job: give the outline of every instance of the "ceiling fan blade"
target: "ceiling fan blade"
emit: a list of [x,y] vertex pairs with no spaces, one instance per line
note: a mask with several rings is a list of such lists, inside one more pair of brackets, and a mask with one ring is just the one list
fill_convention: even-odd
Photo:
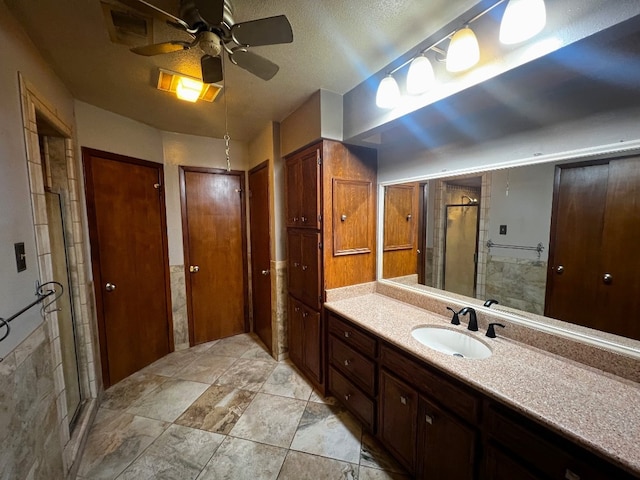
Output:
[[216,26],[223,22],[224,8],[224,0],[194,0],[194,4],[197,9],[200,16],[209,26]]
[[271,17],[239,23],[234,25],[231,30],[233,40],[240,45],[247,46],[258,46],[291,43],[293,40],[293,34],[291,25],[285,15]]
[[220,57],[215,57],[208,55],[204,55],[201,59],[202,79],[204,83],[208,84],[213,83],[220,83],[223,79],[222,61]]
[[249,52],[244,49],[237,49],[230,54],[231,61],[235,64],[264,80],[269,80],[275,76],[279,69],[279,66],[265,58],[256,54]]
[[122,3],[144,14],[155,18],[163,22],[167,22],[171,24],[177,24],[181,26],[186,30],[190,30],[190,26],[181,19],[159,8],[144,0],[118,0]]
[[129,49],[134,53],[141,55],[147,56],[151,56],[185,50],[189,49],[192,45],[188,42],[176,41],[148,45],[137,47]]

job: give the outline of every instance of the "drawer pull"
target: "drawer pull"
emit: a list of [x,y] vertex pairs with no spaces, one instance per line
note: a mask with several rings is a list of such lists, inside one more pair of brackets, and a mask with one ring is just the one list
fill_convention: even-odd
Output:
[[569,469],[566,469],[565,475],[565,479],[570,480],[580,480],[580,476]]
[[433,416],[426,414],[425,417],[425,421],[430,425],[432,425],[434,420]]
[[294,307],[295,312],[299,312],[300,311],[300,307],[296,307],[298,306]]
[[344,331],[344,337],[346,338],[350,338],[351,333],[348,331]]
[[302,315],[304,318],[305,318],[309,316],[309,312],[305,311],[304,311]]
[[344,397],[345,401],[349,401],[350,397],[351,399],[351,394],[345,394]]
[[349,366],[351,363],[351,361],[347,359],[345,361],[344,359],[344,364],[345,366]]
[[309,268],[308,267],[307,265],[302,265],[302,270],[305,271]]
[[299,268],[300,264],[299,262],[295,262],[294,261],[293,266],[297,268],[298,266]]
[[402,395],[400,397],[400,401],[402,405],[407,405],[408,400],[406,399],[408,398]]

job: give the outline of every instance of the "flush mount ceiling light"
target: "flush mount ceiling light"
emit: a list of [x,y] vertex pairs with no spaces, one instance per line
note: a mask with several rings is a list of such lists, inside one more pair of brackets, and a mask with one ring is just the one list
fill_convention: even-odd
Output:
[[417,95],[426,92],[435,83],[435,76],[432,64],[428,58],[424,54],[413,59],[408,70],[406,87],[409,94]]
[[204,84],[198,79],[163,69],[159,69],[159,74],[157,88],[160,90],[176,94],[180,99],[180,95],[191,95],[192,100],[185,98],[182,99],[192,102],[202,100],[210,102],[214,101],[221,90],[223,86],[216,84]]
[[460,72],[468,69],[477,64],[480,58],[480,51],[477,39],[473,31],[467,26],[457,31],[451,38],[450,44],[447,51],[446,64],[446,69],[450,72]]
[[510,0],[505,10],[501,23],[499,37],[501,43],[510,45],[520,43],[531,38],[540,32],[546,24],[546,10],[544,0]]
[[389,74],[380,82],[376,96],[376,105],[381,108],[390,109],[395,107],[399,103],[400,97],[400,93],[398,85],[393,76]]

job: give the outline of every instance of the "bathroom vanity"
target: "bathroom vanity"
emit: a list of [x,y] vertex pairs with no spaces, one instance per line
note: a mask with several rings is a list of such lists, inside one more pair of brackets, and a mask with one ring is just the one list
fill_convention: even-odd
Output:
[[[501,336],[492,339],[485,336],[486,322],[481,321],[479,332],[469,332],[464,318],[461,325],[451,325],[445,311],[436,313],[378,293],[374,282],[369,292],[358,286],[355,295],[328,296],[324,311],[323,324],[326,335],[326,366],[328,390],[373,433],[403,466],[417,478],[476,479],[640,479],[640,390],[638,384]],[[483,359],[462,358],[439,352],[422,344],[411,335],[412,329],[429,325],[453,329],[472,336],[490,348],[491,356]]]

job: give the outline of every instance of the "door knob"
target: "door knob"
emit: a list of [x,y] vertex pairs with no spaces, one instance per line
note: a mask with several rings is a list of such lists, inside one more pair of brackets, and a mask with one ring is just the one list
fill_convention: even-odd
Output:
[[189,267],[189,271],[192,273],[197,273],[199,270],[199,266],[197,265],[192,265]]
[[606,284],[611,284],[612,282],[612,275],[608,273],[605,273],[603,277],[603,282]]
[[560,266],[556,267],[556,273],[558,274],[562,274],[564,270],[564,267],[562,265],[558,265]]
[[268,270],[263,270],[262,269],[261,274],[265,276],[269,275],[270,271],[271,270],[266,269]]
[[116,289],[116,285],[108,282],[107,284],[106,282],[105,289],[109,292],[111,292],[115,290]]

